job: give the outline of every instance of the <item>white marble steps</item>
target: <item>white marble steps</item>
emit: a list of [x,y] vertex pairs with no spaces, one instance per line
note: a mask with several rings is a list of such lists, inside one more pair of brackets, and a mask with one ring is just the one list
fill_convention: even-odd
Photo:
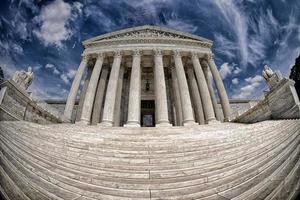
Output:
[[251,125],[235,124],[228,123],[215,126],[199,126],[186,129],[182,127],[165,128],[162,132],[155,128],[151,129],[119,128],[80,127],[75,125],[57,125],[45,126],[24,122],[0,122],[0,142],[1,174],[0,191],[5,199],[16,199],[12,191],[17,191],[18,199],[265,199],[275,199],[283,196],[281,191],[289,190],[283,198],[290,199],[295,198],[299,190],[299,157],[300,125],[298,120],[289,120],[285,121],[268,121]]

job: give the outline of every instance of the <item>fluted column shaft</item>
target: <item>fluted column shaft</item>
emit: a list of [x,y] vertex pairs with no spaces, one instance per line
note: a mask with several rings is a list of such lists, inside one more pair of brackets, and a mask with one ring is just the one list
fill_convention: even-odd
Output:
[[[220,99],[224,116],[224,121],[229,121],[231,112],[229,101],[224,85],[218,70],[212,57],[213,56],[208,56],[208,57],[207,61],[213,76],[217,89]],[[206,62],[205,60],[204,62]]]
[[210,94],[213,105],[214,110],[215,114],[216,117],[219,122],[221,119],[216,97],[213,87],[212,78],[211,76],[209,67],[206,62],[202,62],[201,65],[203,66],[203,70],[206,80]]
[[141,57],[140,53],[138,50],[134,51],[133,58],[131,74],[130,83],[129,97],[128,110],[128,116],[126,126],[135,126],[139,127],[140,125],[141,105],[141,65],[140,67],[141,61]]
[[194,108],[196,116],[197,122],[202,125],[205,124],[205,120],[203,110],[201,97],[200,96],[198,87],[196,79],[194,74],[194,70],[192,68],[188,68],[187,72],[188,76],[188,79],[191,90],[191,94],[194,104]]
[[121,52],[117,51],[118,52],[115,52],[114,58],[107,88],[107,92],[106,93],[104,107],[103,112],[103,116],[102,120],[101,125],[106,126],[113,126],[114,114],[114,110],[116,97],[118,82],[119,73],[121,62],[122,57]]
[[82,77],[88,61],[88,57],[86,56],[85,55],[82,59],[76,74],[71,87],[67,100],[64,112],[64,116],[69,120],[71,120],[72,116],[72,114],[76,98]]
[[178,126],[182,125],[182,108],[180,98],[180,94],[179,90],[177,77],[176,75],[176,71],[175,67],[172,67],[171,71],[172,79],[173,90],[175,105],[176,117],[176,121]]
[[174,57],[176,72],[179,87],[181,104],[182,105],[183,125],[185,125],[194,124],[195,122],[194,118],[192,105],[190,95],[186,77],[181,57],[180,52],[176,51],[174,53]]
[[155,94],[155,104],[156,122],[156,126],[162,126],[167,125],[165,126],[170,126],[169,120],[168,117],[168,108],[167,103],[166,88],[164,72],[163,65],[163,59],[162,54],[160,50],[155,50],[154,60],[155,64],[154,70]]
[[104,99],[105,92],[107,79],[109,71],[107,67],[102,67],[100,78],[98,82],[97,90],[96,92],[96,96],[94,102],[93,110],[92,115],[92,124],[96,124],[100,122],[101,112]]
[[196,53],[192,53],[192,60],[196,77],[197,79],[198,86],[202,100],[204,113],[206,120],[208,123],[216,120],[212,103],[209,91],[204,74],[202,68],[200,64],[198,55]]
[[120,126],[121,112],[121,106],[122,94],[123,84],[124,72],[124,68],[122,65],[120,68],[118,82],[118,86],[117,90],[115,107],[114,112],[114,126]]
[[76,117],[75,121],[77,122],[80,121],[81,115],[82,113],[83,105],[85,98],[86,94],[90,79],[92,72],[92,68],[90,67],[87,68],[87,73],[81,90],[80,97],[76,112]]
[[84,123],[89,124],[91,120],[91,117],[93,106],[94,101],[97,87],[97,85],[101,71],[104,58],[103,54],[99,54],[97,57],[97,59],[92,72],[88,86],[85,98],[84,100],[82,112],[80,121]]

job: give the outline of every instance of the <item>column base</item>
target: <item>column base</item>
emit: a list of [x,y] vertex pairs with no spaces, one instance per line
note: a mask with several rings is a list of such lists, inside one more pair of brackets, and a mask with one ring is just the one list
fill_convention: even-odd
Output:
[[140,124],[137,122],[126,122],[128,123],[124,124],[124,127],[140,127]]
[[224,120],[222,121],[226,122],[230,122],[230,119],[228,118],[224,118]]
[[109,121],[102,121],[99,125],[99,126],[104,127],[113,127],[113,122]]
[[183,122],[183,126],[193,126],[200,125],[194,121],[185,121],[187,122]]
[[214,118],[209,120],[208,119],[207,124],[219,124],[222,123]]
[[155,127],[170,127],[173,125],[168,122],[161,122],[156,124],[155,123]]
[[89,125],[90,124],[88,120],[85,120],[81,119],[80,121],[76,121],[75,124],[82,125]]

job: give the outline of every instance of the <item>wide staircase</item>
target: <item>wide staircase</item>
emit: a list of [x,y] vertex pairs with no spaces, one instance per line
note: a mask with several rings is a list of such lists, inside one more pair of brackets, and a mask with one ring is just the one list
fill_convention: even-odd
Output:
[[11,200],[26,199],[57,199],[84,200],[101,199],[108,200],[123,199],[184,199],[226,200],[271,199],[295,199],[299,192],[300,184],[300,120],[283,120],[281,121],[266,121],[250,125],[230,123],[190,127],[130,128],[119,127],[113,128],[102,128],[95,126],[83,126],[67,124],[53,125],[42,125],[26,122],[0,122],[0,197]]

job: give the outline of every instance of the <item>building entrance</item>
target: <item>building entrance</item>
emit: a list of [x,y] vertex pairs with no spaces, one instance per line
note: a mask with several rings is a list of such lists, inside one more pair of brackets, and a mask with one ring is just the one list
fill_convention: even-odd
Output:
[[155,104],[154,100],[142,100],[141,103],[141,126],[144,127],[154,127],[155,125]]

